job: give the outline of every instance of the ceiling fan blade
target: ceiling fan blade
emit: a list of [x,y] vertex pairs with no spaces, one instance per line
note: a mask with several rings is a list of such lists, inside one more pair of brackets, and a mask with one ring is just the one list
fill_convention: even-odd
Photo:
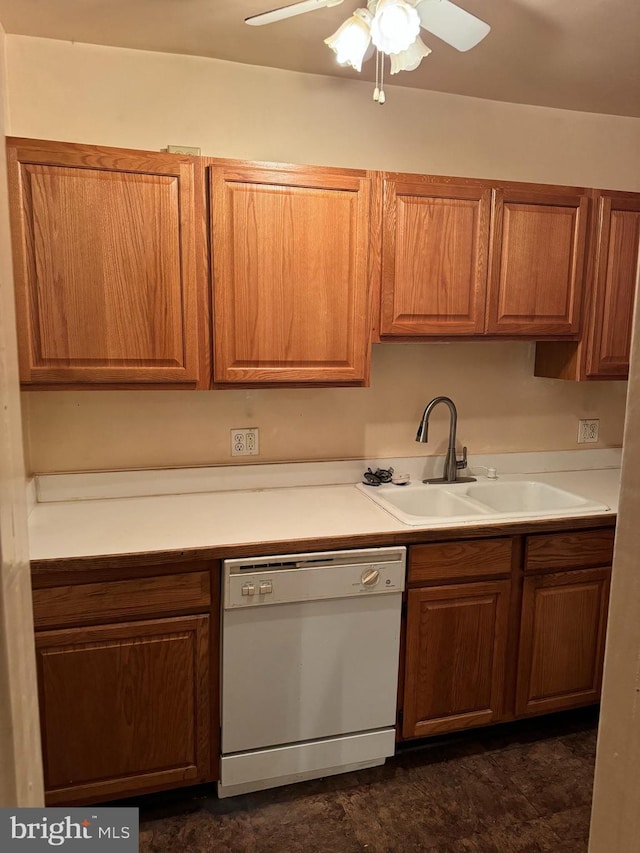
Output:
[[245,18],[245,23],[254,26],[258,26],[275,22],[322,8],[338,5],[344,0],[301,0],[299,2]]
[[419,0],[416,6],[422,27],[427,30],[459,51],[464,52],[476,46],[489,32],[492,27],[448,0]]

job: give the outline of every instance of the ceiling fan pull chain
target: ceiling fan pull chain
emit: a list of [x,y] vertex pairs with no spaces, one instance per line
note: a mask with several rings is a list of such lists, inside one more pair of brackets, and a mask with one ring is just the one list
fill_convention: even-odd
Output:
[[378,103],[381,105],[385,103],[386,98],[384,90],[384,54],[381,54],[381,63],[380,86],[380,90],[379,94]]
[[373,95],[374,102],[379,102],[380,95],[379,78],[379,68],[380,54],[379,50],[376,50],[376,83]]

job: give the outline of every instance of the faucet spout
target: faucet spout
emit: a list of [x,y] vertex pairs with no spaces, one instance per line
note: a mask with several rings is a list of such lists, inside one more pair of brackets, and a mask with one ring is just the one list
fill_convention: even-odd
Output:
[[458,469],[467,468],[467,448],[463,447],[463,456],[461,460],[457,460],[456,451],[457,411],[456,406],[450,398],[445,396],[436,396],[426,406],[417,430],[416,441],[427,444],[428,438],[429,419],[433,410],[438,404],[443,403],[448,407],[450,414],[450,425],[448,447],[444,467],[443,477],[424,480],[425,483],[460,482],[472,482],[476,479],[472,477],[457,477]]

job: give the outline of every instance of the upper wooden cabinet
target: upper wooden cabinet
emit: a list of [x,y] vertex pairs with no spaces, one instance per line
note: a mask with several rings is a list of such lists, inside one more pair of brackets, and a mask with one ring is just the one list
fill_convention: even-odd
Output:
[[580,330],[581,309],[589,200],[587,195],[558,188],[508,189],[497,188],[494,192],[489,289],[486,330],[488,334],[516,334],[536,337],[554,335],[576,335]]
[[576,337],[580,326],[589,198],[582,189],[522,184],[497,186],[486,181],[385,173],[383,180],[382,271],[380,336],[448,336]]
[[416,175],[386,177],[384,188],[381,317],[380,331],[382,335],[482,335],[484,328],[491,191],[488,187],[433,183]]
[[589,332],[589,344],[587,352],[587,375],[592,376],[628,376],[631,338],[640,249],[640,195],[628,195],[600,192],[597,197],[598,211],[594,266],[594,300]]
[[194,387],[208,384],[200,367],[202,326],[198,322],[201,275],[196,252],[197,210],[194,158],[36,140],[8,139],[8,155],[21,372],[22,383],[101,385],[167,384]]
[[589,276],[591,297],[585,323],[585,334],[579,343],[544,343],[536,347],[535,375],[577,380],[607,378],[625,379],[628,374],[632,324],[640,254],[640,194],[611,191],[593,191],[594,209],[590,243]]
[[[537,340],[536,374],[561,378],[625,378],[640,242],[640,196],[635,194],[473,179],[236,161],[35,140],[9,139],[7,143],[21,382],[28,388],[194,388],[284,385],[368,385],[372,340],[505,337]],[[590,283],[583,301],[584,279]]]
[[370,353],[368,295],[368,256],[370,208],[369,180],[365,172],[324,168],[296,167],[264,168],[253,165],[213,161],[209,167],[213,280],[214,345],[214,381],[221,383],[278,383],[363,384],[368,378]]

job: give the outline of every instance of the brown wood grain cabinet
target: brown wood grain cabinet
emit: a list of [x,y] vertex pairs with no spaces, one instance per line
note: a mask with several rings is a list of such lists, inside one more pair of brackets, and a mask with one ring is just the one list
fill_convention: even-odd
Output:
[[285,385],[368,385],[372,340],[517,338],[537,341],[536,374],[563,378],[625,378],[640,244],[640,195],[569,187],[411,174],[225,160],[9,137],[7,145],[21,383],[30,388],[195,388]]
[[605,567],[529,576],[524,581],[516,705],[516,716],[526,716],[567,709],[597,702],[600,696],[610,577],[610,569]]
[[381,340],[397,337],[475,337],[576,338],[580,332],[589,202],[587,189],[526,184],[500,184],[478,180],[385,173],[383,179],[382,270],[380,324]]
[[386,175],[384,182],[381,312],[380,335],[476,335],[484,332],[491,191],[488,185],[438,184],[417,175]]
[[631,337],[640,255],[640,194],[600,190],[592,191],[593,201],[593,219],[591,232],[589,268],[590,297],[585,322],[585,333],[579,343],[543,342],[536,346],[535,375],[574,380],[605,379],[626,379],[628,375]]
[[9,139],[7,144],[21,379],[26,385],[206,387],[206,326],[203,301],[206,297],[206,273],[197,245],[203,210],[197,184],[195,158],[157,153],[33,140]]
[[502,718],[505,705],[513,552],[511,536],[416,545],[409,549],[407,587],[406,638],[405,642],[402,720],[402,737],[408,739],[489,724]]
[[419,737],[487,724],[499,720],[503,712],[510,583],[507,579],[408,590],[407,603],[406,654],[404,680],[403,738]]
[[303,167],[262,168],[255,164],[213,162],[209,165],[214,325],[214,380],[219,383],[365,384],[368,380],[370,355],[369,276],[368,261],[370,209],[370,180],[364,171]]
[[486,331],[490,334],[516,334],[536,337],[577,335],[580,330],[586,247],[587,223],[589,199],[585,191],[572,191],[559,187],[533,187],[529,189],[494,189]]
[[599,700],[602,672],[614,530],[612,526],[599,527],[418,544],[409,548],[406,602],[399,702],[400,740],[411,739],[594,704]]
[[216,778],[218,731],[218,653],[219,607],[217,563],[190,571],[190,566],[158,568],[155,576],[103,578],[94,582],[88,576],[57,586],[41,586],[34,589],[34,615],[37,628],[35,636],[46,797],[47,805],[97,802],[209,781]]
[[590,530],[532,534],[526,537],[524,552],[524,577],[515,710],[517,716],[527,716],[576,707],[597,702],[600,694],[611,568],[614,545],[614,528],[602,528]]

